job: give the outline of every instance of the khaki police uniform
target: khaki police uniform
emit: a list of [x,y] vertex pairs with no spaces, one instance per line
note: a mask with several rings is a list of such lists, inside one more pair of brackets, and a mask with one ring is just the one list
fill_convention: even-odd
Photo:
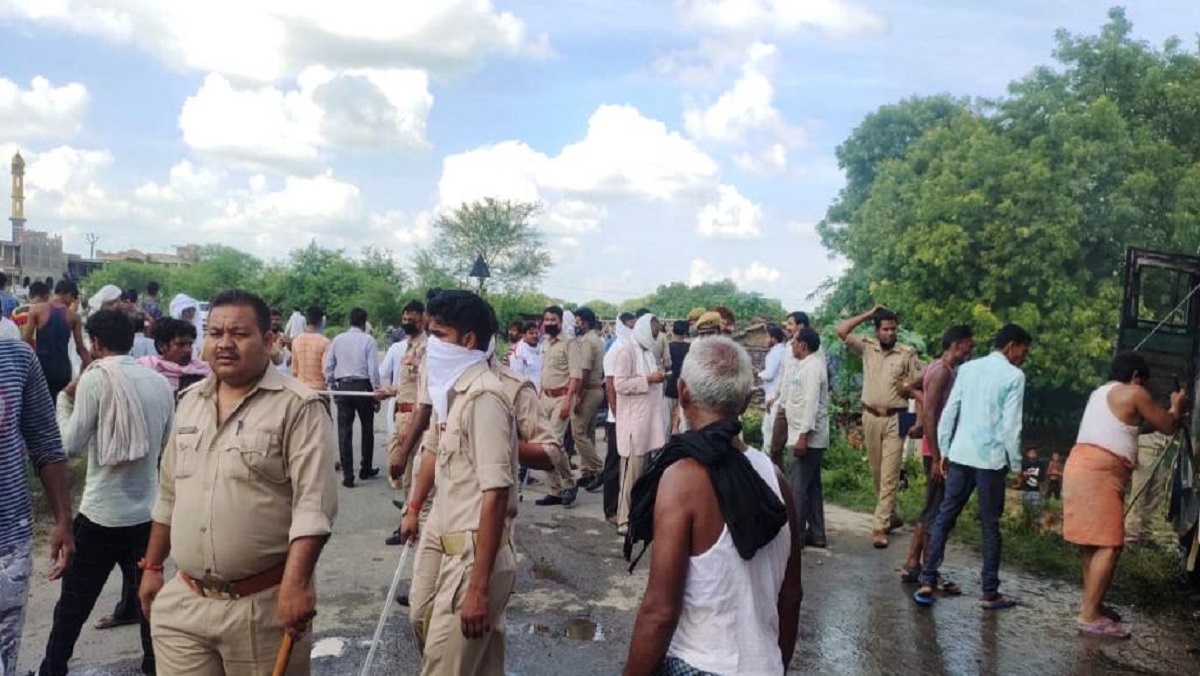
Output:
[[[580,471],[583,478],[597,477],[603,470],[603,459],[596,450],[595,443],[596,415],[605,398],[603,360],[605,351],[603,341],[596,331],[589,331],[575,339],[577,353],[575,363],[571,366],[570,373],[571,379],[580,379],[580,403],[578,414],[572,406],[571,417],[571,427],[576,449],[580,459]],[[582,382],[582,370],[589,370],[588,381]]]
[[[428,337],[423,331],[420,335],[410,338],[402,361],[400,382],[392,384],[397,387],[394,432],[388,447],[388,457],[389,465],[398,458],[403,437],[409,423],[418,405],[418,390],[424,368],[424,363]],[[402,489],[407,493],[411,488],[415,457],[419,454],[414,453],[408,460],[402,478],[398,482],[388,477],[393,489]]]
[[[493,372],[499,376],[508,400],[512,401],[518,441],[540,445],[556,465],[565,460],[561,447],[561,434],[556,438],[548,418],[541,408],[538,394],[534,385],[506,366],[498,365],[493,358]],[[429,535],[430,529],[423,524],[420,537],[409,595],[410,609],[410,620],[417,638],[418,647],[423,651],[425,637],[432,612],[433,593],[442,554],[440,542],[440,532]]]
[[[329,537],[337,509],[335,431],[326,404],[309,388],[269,367],[258,384],[222,425],[217,419],[216,380],[212,376],[184,392],[162,460],[159,494],[151,515],[154,521],[171,528],[171,554],[180,572],[166,584],[152,606],[151,627],[159,673],[199,675],[269,674],[285,632],[277,617],[279,585],[291,541],[301,537]],[[311,631],[297,639],[287,674],[308,674]]]
[[902,464],[903,441],[899,433],[899,413],[908,410],[908,402],[899,392],[900,385],[915,379],[921,370],[921,363],[914,347],[898,343],[890,350],[882,349],[877,340],[851,335],[844,341],[848,350],[863,357],[862,411],[863,432],[877,497],[877,504],[874,514],[874,530],[887,530],[889,522],[896,511],[896,496]]
[[[542,378],[540,398],[541,406],[555,435],[560,440],[564,438],[568,420],[560,417],[561,406],[568,393],[571,374],[570,364],[571,340],[561,334],[556,338],[547,337],[540,349],[542,357]],[[568,460],[564,457],[562,461],[557,463],[555,471],[548,473],[548,491],[550,495],[561,496],[563,489],[574,486],[574,476]]]
[[[448,393],[448,413],[440,437],[435,478],[438,496],[429,518],[430,533],[437,533],[441,554],[425,640],[421,674],[425,676],[503,676],[505,659],[505,610],[515,582],[515,558],[511,536],[512,522],[517,512],[517,439],[512,406],[500,379],[487,364],[475,364],[460,377]],[[488,589],[488,608],[491,630],[479,639],[467,639],[462,634],[460,613],[475,561],[475,546],[484,491],[508,489],[506,515]]]

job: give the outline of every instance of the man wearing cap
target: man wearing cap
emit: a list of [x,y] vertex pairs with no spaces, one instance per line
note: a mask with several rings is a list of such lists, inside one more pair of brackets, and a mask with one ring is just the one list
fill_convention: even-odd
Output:
[[722,318],[720,314],[714,311],[709,311],[702,314],[697,320],[695,325],[697,336],[701,338],[715,336],[721,333],[722,327]]
[[[540,400],[542,408],[549,420],[556,438],[563,439],[571,412],[570,387],[570,341],[563,333],[563,309],[557,305],[546,308],[543,314],[543,328],[547,337],[540,348],[542,364]],[[569,505],[574,503],[577,493],[574,477],[568,461],[564,458],[555,471],[548,473],[548,494],[534,503],[540,506]]]
[[[220,292],[213,300],[207,322],[207,354],[214,374],[183,393],[163,456],[149,544],[139,567],[144,571],[139,594],[144,614],[150,621],[159,674],[269,674],[285,632],[296,638],[287,674],[308,675],[312,635],[306,630],[317,611],[313,572],[336,515],[335,433],[327,405],[318,394],[270,366],[268,351],[274,340],[268,307],[262,299],[244,290]],[[164,586],[163,564],[171,555],[180,572]]]
[[[899,429],[899,414],[908,410],[906,385],[917,377],[922,367],[915,349],[897,342],[898,316],[881,305],[842,322],[835,330],[849,351],[863,358],[862,413],[863,431],[877,496],[877,504],[874,514],[873,546],[879,550],[888,546],[887,532],[904,525],[896,511],[896,497],[902,465],[903,443]],[[868,321],[874,321],[875,339],[853,335],[854,329]]]

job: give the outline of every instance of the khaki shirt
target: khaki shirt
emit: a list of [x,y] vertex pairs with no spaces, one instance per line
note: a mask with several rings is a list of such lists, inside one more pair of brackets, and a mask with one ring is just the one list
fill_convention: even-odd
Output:
[[171,553],[179,569],[196,578],[209,574],[230,582],[243,579],[285,562],[291,541],[305,536],[328,537],[337,512],[337,489],[334,469],[336,442],[333,423],[324,400],[307,388],[269,366],[259,382],[221,426],[218,422],[216,379],[211,376],[185,391],[177,409],[174,425],[163,453],[158,497],[151,516],[154,521],[171,527]]
[[[436,528],[442,533],[478,530],[483,492],[515,487],[517,471],[517,441],[513,410],[501,380],[486,363],[479,363],[468,369],[449,391],[447,419],[439,440],[435,478],[437,495],[430,518],[436,520]],[[517,490],[509,490],[506,515],[509,520],[517,516]]]
[[402,361],[401,376],[401,381],[398,385],[396,400],[398,404],[417,404],[419,387],[423,379],[428,333],[422,332],[419,336],[410,339]]
[[572,341],[560,335],[556,338],[547,338],[543,343],[541,349],[543,365],[542,372],[542,392],[553,389],[560,389],[568,386],[570,375],[570,346]]
[[899,394],[899,386],[916,378],[920,372],[922,367],[916,351],[913,347],[897,343],[893,349],[886,351],[881,348],[877,340],[850,335],[844,342],[848,350],[863,357],[863,385],[861,399],[863,403],[876,409],[907,408],[908,404],[907,400]]
[[499,376],[508,400],[512,403],[518,439],[527,443],[540,445],[553,462],[557,463],[562,454],[561,439],[556,438],[547,416],[540,405],[538,393],[532,383],[506,366],[494,366],[494,372]]
[[669,331],[663,330],[656,341],[655,348],[653,353],[659,367],[664,373],[670,370],[672,365],[669,347],[670,339]]
[[[431,411],[429,424],[416,452],[427,451],[436,455],[439,441],[439,423],[436,412]],[[417,406],[432,406],[432,399],[429,393],[425,356],[423,352],[420,372],[417,396]]]
[[574,340],[576,353],[575,360],[571,365],[570,378],[582,378],[582,370],[589,370],[589,378],[585,386],[589,385],[593,387],[603,384],[604,380],[603,358],[605,353],[603,341],[596,331],[590,331]]

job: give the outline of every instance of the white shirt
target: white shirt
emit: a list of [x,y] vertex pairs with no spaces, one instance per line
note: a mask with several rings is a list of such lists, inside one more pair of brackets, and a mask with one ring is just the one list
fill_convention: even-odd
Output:
[[[94,442],[98,433],[101,396],[108,380],[99,370],[89,370],[80,378],[73,406],[60,406],[58,413],[63,445],[68,455],[75,456],[86,450],[88,461],[86,478],[79,512],[98,525],[111,528],[127,527],[149,522],[158,487],[158,459],[168,435],[174,415],[174,394],[165,378],[149,368],[136,363],[130,356],[116,357],[133,389],[135,404],[140,406],[146,423],[148,453],[136,461],[116,466],[100,465]],[[63,395],[60,400],[70,401]]]
[[290,339],[294,339],[304,333],[307,326],[307,322],[305,318],[301,313],[294,311],[289,319],[284,331],[285,335]]
[[[706,552],[689,558],[680,617],[666,655],[676,657],[696,669],[717,674],[745,676],[783,676],[784,668],[778,644],[779,632],[778,599],[790,554],[790,531],[786,524],[770,542],[756,552],[749,561],[743,560],[737,551],[728,528],[724,528],[717,542]],[[755,470],[777,496],[782,496],[777,473],[769,457],[756,449],[748,448],[744,453]]]
[[510,368],[518,374],[532,382],[540,389],[542,366],[542,356],[536,347],[530,346],[523,339],[516,346],[511,358]]
[[397,386],[401,385],[403,369],[403,359],[407,348],[408,342],[407,338],[391,345],[379,367],[379,375],[382,384]]
[[763,382],[764,394],[768,400],[776,394],[782,373],[785,358],[790,355],[790,350],[785,342],[773,346],[766,355],[764,365],[764,370],[758,374]]
[[0,318],[0,339],[8,339],[21,340],[21,335],[20,328],[11,320],[7,318]]
[[788,425],[787,445],[795,446],[801,435],[808,435],[808,445],[812,448],[827,448],[829,444],[829,417],[828,412],[829,400],[828,375],[825,361],[815,353],[801,360],[796,360],[794,366],[788,370],[788,379],[780,389],[780,398],[785,411]]

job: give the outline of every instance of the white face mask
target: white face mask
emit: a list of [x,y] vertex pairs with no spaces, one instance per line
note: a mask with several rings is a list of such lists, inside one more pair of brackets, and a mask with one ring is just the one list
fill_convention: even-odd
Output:
[[427,342],[426,355],[428,390],[439,422],[445,422],[448,411],[448,391],[469,368],[488,359],[489,354],[483,351],[469,349],[456,344],[443,341],[430,335]]

